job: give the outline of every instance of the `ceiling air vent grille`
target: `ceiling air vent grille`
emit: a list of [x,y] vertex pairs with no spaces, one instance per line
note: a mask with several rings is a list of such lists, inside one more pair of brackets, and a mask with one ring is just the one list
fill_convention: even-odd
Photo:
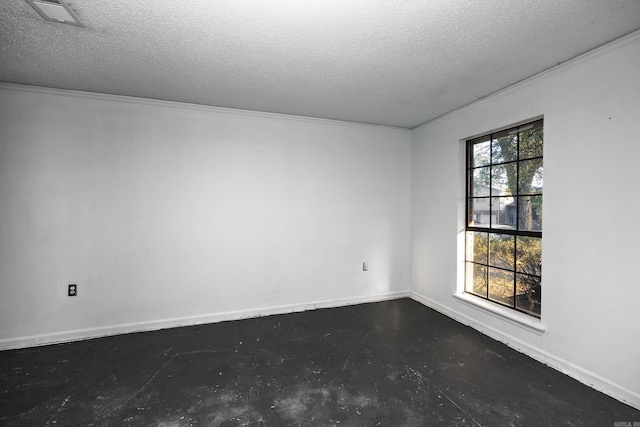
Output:
[[84,26],[75,13],[63,0],[26,0],[43,18],[50,21],[64,23],[81,26]]

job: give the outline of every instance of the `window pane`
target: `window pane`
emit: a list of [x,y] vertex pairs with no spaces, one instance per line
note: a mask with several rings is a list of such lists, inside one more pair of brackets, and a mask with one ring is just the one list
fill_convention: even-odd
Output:
[[515,236],[491,233],[489,237],[489,265],[497,267],[513,270],[514,266]]
[[474,169],[473,171],[472,192],[472,196],[489,196],[490,176],[490,167],[484,167],[482,168]]
[[516,188],[514,184],[517,179],[516,169],[518,164],[514,162],[492,167],[492,178],[491,183],[492,191],[499,193],[495,195],[513,195]]
[[491,199],[492,225],[493,228],[506,229],[516,229],[516,207],[513,196],[505,196],[503,197],[495,197]]
[[543,177],[543,119],[467,141],[467,230],[465,240],[465,291],[478,296],[540,318],[541,285],[541,244]]
[[516,307],[526,311],[540,315],[541,309],[541,285],[540,278],[535,276],[529,276],[521,274],[516,274]]
[[466,235],[467,242],[466,255],[466,261],[473,261],[479,263],[487,264],[488,256],[488,233],[476,232],[467,232]]
[[490,267],[488,272],[489,274],[489,298],[507,305],[512,306],[513,304],[514,282],[514,273]]
[[542,164],[536,171],[534,174],[531,184],[531,193],[534,194],[542,194],[543,192],[543,172],[544,170]]
[[491,147],[492,153],[492,163],[495,164],[517,160],[517,136],[515,133],[510,135],[508,131],[505,131],[497,134],[494,133]]
[[488,267],[468,262],[466,264],[466,270],[465,291],[487,298],[487,268]]
[[474,198],[468,200],[469,214],[468,222],[470,226],[481,227],[490,227],[490,198]]
[[519,181],[518,190],[519,194],[523,194],[542,193],[543,183],[543,169],[542,158],[529,160],[519,162],[519,173],[518,177]]
[[519,220],[519,230],[536,231],[542,231],[542,196],[523,196],[518,198]]
[[541,276],[541,239],[536,237],[517,236],[516,245],[516,268],[517,272],[535,276]]
[[472,150],[473,152],[472,167],[483,166],[490,164],[490,143],[487,139],[487,141],[474,143]]
[[519,155],[520,159],[523,159],[535,157],[541,157],[543,154],[543,129],[541,127],[527,130],[520,132],[520,150]]

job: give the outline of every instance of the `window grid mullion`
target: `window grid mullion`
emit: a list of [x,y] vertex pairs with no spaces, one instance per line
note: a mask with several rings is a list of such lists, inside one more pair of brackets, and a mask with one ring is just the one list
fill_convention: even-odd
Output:
[[492,190],[493,176],[493,135],[491,135],[489,142],[489,179],[488,192],[489,200],[488,198],[489,204],[489,229],[493,228],[492,220],[493,206]]
[[520,204],[519,191],[520,189],[519,184],[520,182],[519,177],[520,167],[519,169],[520,151],[520,135],[519,131],[516,135],[516,182],[514,186],[515,190],[516,212],[516,229],[520,231]]
[[518,241],[517,236],[514,236],[514,242],[513,263],[513,308],[516,308],[516,301],[517,281],[517,270],[516,272],[517,264],[517,247]]
[[486,294],[487,301],[489,298],[489,289],[490,285],[489,276],[489,270],[490,248],[489,244],[490,240],[490,234],[486,232],[486,240],[485,245],[486,243],[487,253],[485,271]]
[[[514,187],[516,193],[515,197],[516,205],[516,229],[520,231],[520,220],[519,216],[520,208],[520,200],[519,196],[520,190],[520,176],[519,178],[520,170],[520,132],[516,132],[516,183]],[[513,269],[513,308],[516,308],[517,280],[517,272],[516,274],[517,260],[516,258],[517,254],[517,247],[518,239],[516,234],[514,237]]]
[[522,230],[498,229],[492,229],[485,227],[469,226],[466,231],[486,232],[503,234],[519,236],[533,237],[542,238],[542,232],[538,231]]

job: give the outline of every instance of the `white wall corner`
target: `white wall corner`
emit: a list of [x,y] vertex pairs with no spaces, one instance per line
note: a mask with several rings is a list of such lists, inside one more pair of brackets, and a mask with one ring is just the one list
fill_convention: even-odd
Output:
[[622,402],[640,410],[640,394],[589,371],[568,361],[552,355],[542,349],[521,340],[481,321],[477,318],[471,317],[459,311],[443,305],[423,295],[412,291],[410,297],[414,300],[486,335],[562,373],[586,385],[604,393]]

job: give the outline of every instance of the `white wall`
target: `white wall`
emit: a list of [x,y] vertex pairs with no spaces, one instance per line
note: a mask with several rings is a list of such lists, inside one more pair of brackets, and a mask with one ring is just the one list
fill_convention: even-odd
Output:
[[[638,275],[640,248],[638,225],[640,202],[637,192],[640,174],[640,32],[614,43],[494,95],[414,129],[412,164],[413,208],[413,293],[416,298],[581,380],[640,408],[640,281]],[[542,320],[520,323],[452,296],[461,291],[463,257],[462,238],[464,199],[464,139],[543,114],[545,137],[543,227]]]
[[[70,92],[0,84],[0,349],[121,332],[311,308],[316,304],[331,306],[408,294],[410,285],[410,166],[411,132],[406,130]],[[67,297],[67,284],[78,283],[78,297]],[[369,272],[362,272],[362,261],[369,261]]]

